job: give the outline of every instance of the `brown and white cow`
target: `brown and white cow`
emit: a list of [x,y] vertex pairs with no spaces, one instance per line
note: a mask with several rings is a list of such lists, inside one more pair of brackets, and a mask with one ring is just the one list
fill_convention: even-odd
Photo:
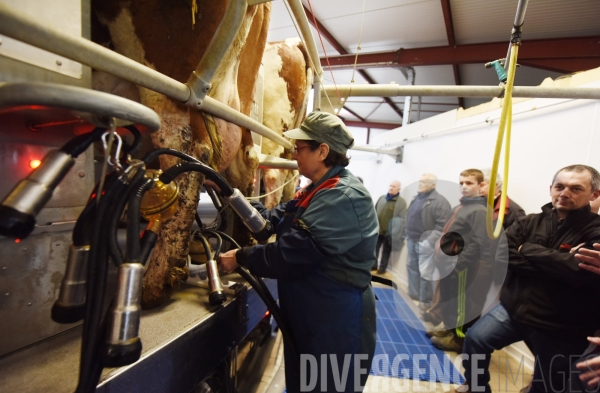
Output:
[[[198,8],[193,25],[191,2],[154,0],[140,1],[116,0],[98,0],[92,2],[92,8],[103,25],[107,27],[114,50],[183,83],[185,83],[202,58],[225,12],[227,1],[197,0]],[[233,124],[189,108],[158,93],[138,87],[140,101],[157,112],[162,119],[162,128],[151,137],[156,148],[169,147],[189,154],[225,174],[229,183],[247,195],[252,189],[253,179],[258,163],[249,131]],[[174,218],[165,223],[144,277],[143,304],[147,307],[155,306],[170,296],[171,290],[187,277],[186,264],[190,232],[203,178],[197,174],[192,173],[178,177],[180,191],[179,208]],[[266,42],[271,7],[270,2],[248,7],[240,30],[217,71],[208,95],[249,116],[257,76]],[[136,96],[121,83],[108,78],[103,80],[104,89],[116,91],[128,96]],[[168,168],[179,161],[169,156],[161,156],[161,168]]]
[[[312,71],[307,65],[307,52],[298,38],[267,44],[263,58],[264,79],[263,118],[264,125],[280,134],[290,129],[297,128],[304,119],[310,90],[312,83]],[[295,182],[291,178],[297,174],[297,171],[277,169],[263,169],[263,176],[265,190],[268,194],[265,198],[265,206],[269,208],[273,207],[281,201],[285,201],[293,198]],[[291,159],[291,152],[286,152],[283,147],[263,137],[261,152],[268,155],[284,158]],[[285,187],[280,188],[285,182],[289,182]]]

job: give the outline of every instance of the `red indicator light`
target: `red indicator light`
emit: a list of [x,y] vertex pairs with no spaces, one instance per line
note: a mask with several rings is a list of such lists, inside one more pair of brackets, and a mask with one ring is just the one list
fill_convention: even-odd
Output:
[[15,243],[20,243],[21,240],[17,238],[16,240],[15,238]]
[[264,318],[270,315],[270,310],[267,310],[263,317]]
[[34,169],[40,166],[41,162],[41,160],[35,159],[30,161],[29,166],[33,169]]

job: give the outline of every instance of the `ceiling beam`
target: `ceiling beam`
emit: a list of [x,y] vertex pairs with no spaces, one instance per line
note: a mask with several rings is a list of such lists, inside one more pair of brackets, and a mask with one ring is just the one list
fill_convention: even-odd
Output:
[[[455,39],[452,15],[451,11],[450,0],[441,0],[441,2],[445,24],[447,35],[448,45],[454,47],[456,43]],[[452,64],[453,72],[456,86],[461,86],[459,70],[457,64]],[[463,97],[458,97],[458,103],[460,107],[464,107],[464,101]]]
[[571,59],[562,59],[540,60],[529,60],[519,61],[520,65],[532,67],[556,72],[563,73],[569,73],[587,70],[600,67],[600,58],[573,58]]
[[401,124],[389,123],[376,122],[366,121],[363,122],[359,121],[355,121],[344,119],[342,119],[345,125],[351,127],[372,128],[389,130],[398,128],[402,126]]
[[[507,46],[507,42],[495,42],[464,45],[403,49],[396,51],[372,53],[364,53],[358,55],[357,67],[366,68],[389,67],[403,67],[435,65],[453,65],[478,63],[483,64],[505,56]],[[519,53],[518,62],[522,64],[529,62],[544,62],[560,64],[556,69],[571,72],[575,71],[568,64],[573,58],[593,64],[600,61],[600,36],[580,37],[523,41]],[[355,60],[355,54],[330,57],[329,62],[334,69],[353,68]]]
[[361,121],[365,122],[365,119],[355,112],[346,106],[343,106],[343,109],[347,111],[357,118]]
[[[349,54],[346,50],[337,40],[318,20],[310,11],[306,6],[303,6],[308,19],[309,23],[315,27],[336,50],[341,55],[347,55]],[[402,118],[403,114],[402,110],[388,97],[384,98],[384,99],[389,106]],[[376,83],[367,72],[368,71],[358,69],[358,73],[369,83],[372,84],[376,84]],[[323,61],[321,61],[322,67],[327,67],[327,61],[323,66]]]

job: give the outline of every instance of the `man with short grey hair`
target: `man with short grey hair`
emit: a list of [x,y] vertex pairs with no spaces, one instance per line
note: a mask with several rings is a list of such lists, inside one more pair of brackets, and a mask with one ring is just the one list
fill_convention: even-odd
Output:
[[408,209],[407,216],[407,240],[408,256],[407,265],[409,286],[408,291],[411,298],[419,301],[421,311],[427,310],[431,304],[434,288],[433,274],[435,269],[434,252],[436,243],[440,237],[450,212],[450,205],[446,198],[435,190],[437,178],[434,174],[424,173],[418,183],[418,193],[413,199]]

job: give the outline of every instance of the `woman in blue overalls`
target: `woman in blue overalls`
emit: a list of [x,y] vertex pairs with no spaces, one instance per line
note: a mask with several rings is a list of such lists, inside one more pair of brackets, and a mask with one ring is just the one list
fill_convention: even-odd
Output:
[[296,140],[293,158],[297,160],[299,172],[312,181],[311,185],[296,195],[295,199],[269,210],[259,204],[253,204],[261,214],[273,224],[278,238],[272,243],[230,251],[221,255],[219,262],[223,271],[229,272],[241,265],[250,269],[255,275],[278,279],[279,302],[283,316],[290,329],[301,359],[294,359],[289,349],[285,347],[286,373],[286,387],[288,392],[311,391],[334,391],[351,392],[362,391],[371,366],[376,340],[375,300],[370,284],[370,269],[375,263],[375,250],[378,234],[378,223],[371,196],[361,182],[344,167],[350,162],[346,156],[347,149],[353,146],[353,138],[338,116],[322,112],[310,113],[298,129],[285,132],[286,136]]

